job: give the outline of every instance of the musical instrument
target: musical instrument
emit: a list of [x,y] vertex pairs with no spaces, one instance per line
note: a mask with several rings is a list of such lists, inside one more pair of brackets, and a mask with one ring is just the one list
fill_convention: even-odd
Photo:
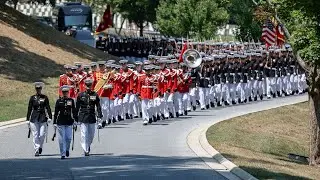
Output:
[[100,90],[109,80],[115,73],[115,70],[113,70],[113,71],[105,73],[101,79],[99,80],[98,81],[94,88],[95,93],[96,92]]
[[202,64],[202,59],[200,54],[197,50],[191,49],[187,49],[183,54],[182,58],[184,63],[189,67],[191,68],[195,68],[199,66],[200,66],[201,62]]

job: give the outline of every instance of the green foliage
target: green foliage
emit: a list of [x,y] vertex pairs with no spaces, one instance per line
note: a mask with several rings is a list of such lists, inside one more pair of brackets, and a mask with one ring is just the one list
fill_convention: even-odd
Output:
[[320,5],[320,0],[273,0],[272,2],[274,6],[277,9],[278,15],[284,22],[288,29],[291,34],[289,41],[292,45],[295,51],[300,52],[301,57],[306,61],[316,64],[320,65],[320,14],[318,8]]
[[261,35],[261,29],[262,23],[256,20],[254,17],[255,4],[250,0],[231,0],[230,6],[228,10],[230,14],[231,18],[231,20],[235,22],[239,27],[237,33],[236,31],[236,35],[237,39],[245,41],[251,41],[253,38],[256,42],[260,39]]
[[157,25],[160,31],[164,34],[172,36],[180,36],[184,37],[188,36],[192,38],[203,39],[209,39],[215,36],[217,29],[221,26],[226,23],[229,17],[225,7],[223,7],[225,0],[213,1],[215,0],[161,0],[160,5],[157,10]]

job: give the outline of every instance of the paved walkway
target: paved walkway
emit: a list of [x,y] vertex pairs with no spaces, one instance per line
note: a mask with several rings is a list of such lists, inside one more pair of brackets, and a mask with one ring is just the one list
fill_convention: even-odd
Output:
[[141,119],[129,120],[123,121],[112,125],[104,129],[100,130],[100,143],[97,141],[97,135],[91,148],[92,157],[83,157],[80,145],[79,132],[76,132],[75,143],[75,150],[71,152],[71,159],[64,160],[60,160],[57,140],[52,142],[53,127],[50,124],[49,131],[48,142],[44,146],[44,151],[42,156],[38,158],[34,158],[32,143],[32,139],[27,139],[27,127],[25,124],[0,130],[0,140],[1,144],[0,157],[0,175],[1,179],[107,179],[111,180],[116,179],[135,179],[139,180],[146,179],[183,180],[194,179],[198,180],[207,179],[225,179],[223,176],[209,168],[205,163],[190,150],[186,142],[186,138],[191,131],[196,128],[205,125],[211,124],[217,121],[234,117],[240,115],[299,102],[306,100],[306,96],[293,96],[295,97],[273,99],[262,102],[255,102],[244,105],[233,106],[226,108],[216,108],[212,110],[197,111],[189,114],[191,115],[177,119],[161,121],[143,127]]

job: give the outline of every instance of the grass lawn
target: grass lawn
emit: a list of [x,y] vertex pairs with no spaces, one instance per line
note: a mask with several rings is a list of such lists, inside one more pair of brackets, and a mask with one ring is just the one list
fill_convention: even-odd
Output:
[[221,122],[209,128],[207,132],[207,138],[210,144],[224,156],[241,168],[259,179],[320,179],[320,168],[316,167],[311,167],[306,164],[294,162],[288,158],[288,154],[291,153],[308,156],[309,146],[309,116],[308,103],[299,103],[301,104],[292,105],[251,114],[239,117],[229,120]]

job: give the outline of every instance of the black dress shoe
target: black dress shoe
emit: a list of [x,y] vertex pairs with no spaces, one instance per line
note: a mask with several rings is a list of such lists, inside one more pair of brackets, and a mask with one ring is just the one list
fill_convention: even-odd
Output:
[[196,104],[199,105],[200,105],[200,104],[199,100],[196,100]]
[[151,124],[152,122],[152,118],[149,118],[149,119],[148,123]]
[[257,96],[255,96],[254,99],[254,101],[257,101]]
[[38,150],[39,154],[42,154],[42,148],[38,148],[40,149]]
[[85,152],[85,156],[89,156],[89,152]]
[[162,120],[166,119],[164,115],[165,114],[161,114],[161,118]]
[[131,113],[129,116],[130,119],[133,119],[133,115]]
[[188,113],[185,109],[184,114],[184,115],[188,115]]
[[137,116],[132,117],[135,118],[139,118],[139,116],[135,115]]
[[276,93],[273,93],[273,98],[276,98]]
[[191,110],[187,110],[187,112],[191,112]]
[[227,101],[224,101],[225,106],[229,105]]
[[90,146],[88,149],[88,153],[91,151]]
[[66,151],[66,157],[69,157],[69,151]]
[[281,96],[279,91],[277,91],[277,96],[280,97]]
[[239,103],[241,103],[241,99],[239,97],[238,102]]
[[169,114],[169,118],[174,118],[173,114],[170,112]]
[[250,96],[249,98],[249,102],[252,102],[252,98]]
[[61,156],[61,159],[65,159],[65,156]]
[[180,113],[176,112],[176,117],[179,118],[179,114]]
[[125,117],[126,119],[130,119],[128,112],[127,114],[126,112]]
[[108,119],[108,125],[111,124],[111,119]]
[[260,95],[260,100],[263,100],[263,95]]
[[123,121],[124,119],[119,115],[118,117],[118,121]]
[[244,103],[247,103],[247,99],[246,100],[245,98]]
[[157,117],[155,116],[153,116],[153,122],[157,122]]
[[237,103],[233,100],[232,103],[234,105]]
[[113,123],[117,122],[115,118],[113,116],[112,121]]
[[208,105],[206,105],[206,109],[209,109],[211,107]]
[[140,118],[142,118],[142,112],[140,112]]
[[39,155],[39,151],[38,151],[35,153],[35,157],[38,157]]
[[158,114],[156,118],[157,120],[161,120],[160,116]]
[[214,108],[215,106],[213,102],[210,102],[211,107]]
[[106,125],[106,121],[103,121],[101,125],[103,129]]
[[219,101],[217,104],[217,106],[222,106],[221,102]]
[[205,110],[205,108],[201,108],[201,110]]
[[196,109],[196,106],[193,106],[193,111],[197,110]]

